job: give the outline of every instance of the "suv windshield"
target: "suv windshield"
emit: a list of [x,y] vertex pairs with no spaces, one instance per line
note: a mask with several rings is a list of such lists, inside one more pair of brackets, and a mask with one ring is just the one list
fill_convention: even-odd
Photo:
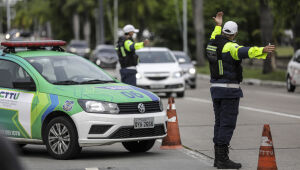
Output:
[[179,62],[180,64],[184,64],[191,63],[191,61],[189,57],[189,56],[184,53],[174,53],[174,54],[176,58]]
[[46,57],[31,57],[26,59],[44,78],[48,81],[53,84],[69,85],[76,84],[97,84],[104,83],[115,82],[113,79],[96,66],[85,59],[75,56],[48,56]]
[[139,63],[174,63],[176,62],[174,58],[170,52],[166,51],[151,51],[153,52],[147,51],[143,51],[141,52],[137,52],[137,54],[139,57]]

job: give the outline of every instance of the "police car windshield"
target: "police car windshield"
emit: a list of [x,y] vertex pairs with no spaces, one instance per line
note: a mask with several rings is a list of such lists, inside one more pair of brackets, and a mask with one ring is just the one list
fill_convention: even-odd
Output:
[[41,57],[31,57],[26,59],[45,79],[49,82],[53,84],[67,85],[80,84],[97,84],[104,83],[115,82],[114,80],[95,65],[85,59],[81,57],[75,56],[45,56]]
[[174,63],[176,62],[174,58],[170,53],[171,52],[165,51],[139,51],[141,52],[137,52],[137,54],[139,57],[139,63]]

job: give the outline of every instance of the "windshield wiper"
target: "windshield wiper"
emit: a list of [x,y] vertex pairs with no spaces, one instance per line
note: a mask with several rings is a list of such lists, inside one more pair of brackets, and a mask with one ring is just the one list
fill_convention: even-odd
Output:
[[53,83],[53,84],[58,85],[70,85],[81,84],[78,82],[70,80],[65,80],[67,81],[58,81]]
[[104,80],[95,79],[91,80],[80,82],[80,84],[98,84],[111,83],[115,83],[115,81],[111,80]]

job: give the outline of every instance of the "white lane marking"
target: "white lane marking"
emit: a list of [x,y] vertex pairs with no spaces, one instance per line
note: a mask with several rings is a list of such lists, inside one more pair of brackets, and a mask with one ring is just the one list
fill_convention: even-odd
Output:
[[[251,111],[260,112],[262,113],[275,115],[285,117],[300,119],[300,116],[296,115],[289,114],[285,113],[272,111],[263,109],[259,109],[251,107],[241,106],[239,108]],[[199,102],[212,104],[212,101],[204,99],[195,98],[189,97],[185,97],[185,99],[186,99]]]
[[[188,149],[184,148],[183,148],[179,150],[188,156],[199,160],[205,164],[211,166],[213,163],[213,159],[205,155],[200,153],[193,150]],[[157,142],[162,143],[162,140],[160,139],[158,140],[157,141]]]
[[[300,96],[298,96],[291,94],[287,94],[281,93],[283,94],[279,93],[268,92],[262,91],[254,91],[255,93],[269,95],[280,97],[292,98],[296,99],[300,99]],[[244,92],[247,93],[253,93],[253,91],[251,92]]]
[[98,170],[100,169],[96,168],[92,167],[94,168],[85,168],[85,170]]
[[180,150],[184,153],[190,157],[200,160],[200,161],[209,166],[211,166],[213,163],[213,159],[207,156],[200,153],[196,152],[195,151],[184,148],[185,149]]

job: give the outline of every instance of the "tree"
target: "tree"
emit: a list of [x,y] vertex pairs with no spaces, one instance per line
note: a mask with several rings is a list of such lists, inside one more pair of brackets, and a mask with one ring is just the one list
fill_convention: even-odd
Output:
[[193,5],[194,21],[194,25],[196,37],[196,55],[195,55],[198,62],[197,64],[200,66],[204,66],[205,65],[204,54],[205,56],[204,49],[204,27],[203,8],[203,0],[193,0]]
[[[272,40],[273,22],[273,17],[271,13],[271,9],[269,8],[269,4],[268,0],[260,0],[260,20],[261,36],[262,44],[265,45],[269,44]],[[268,57],[265,61],[264,59],[263,68],[263,74],[265,74],[269,73],[273,71],[272,63],[271,62],[272,58],[270,57]]]

